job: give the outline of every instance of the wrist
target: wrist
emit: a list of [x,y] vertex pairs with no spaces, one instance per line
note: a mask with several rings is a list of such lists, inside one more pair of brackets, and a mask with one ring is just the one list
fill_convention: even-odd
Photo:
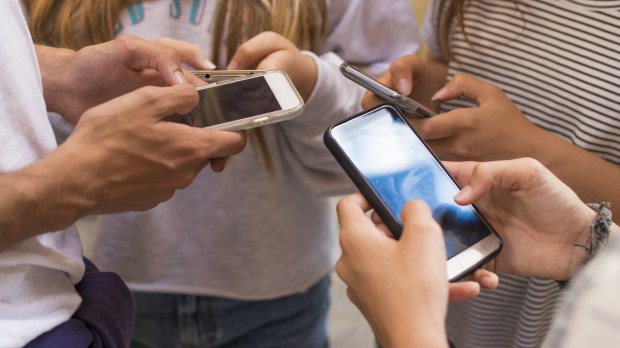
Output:
[[595,220],[597,213],[588,207],[584,205],[584,222],[582,226],[577,228],[580,231],[574,240],[567,245],[567,253],[569,256],[566,269],[560,276],[555,277],[557,280],[562,281],[568,280],[574,277],[584,265],[588,256],[588,252],[585,246],[587,245],[590,234],[590,224]]
[[63,105],[66,98],[71,98],[71,93],[70,88],[71,84],[69,80],[70,76],[67,72],[67,68],[71,65],[71,61],[75,56],[76,52],[72,50],[36,45],[36,50],[40,68],[43,87],[43,93],[48,111],[63,114]]
[[301,57],[306,63],[302,66],[305,66],[305,74],[304,78],[300,80],[299,86],[297,86],[300,95],[304,101],[307,101],[311,95],[315,87],[318,77],[318,67],[314,57],[302,51]]
[[433,307],[429,302],[423,302],[421,297],[419,301],[414,301],[411,306],[403,306],[395,307],[389,306],[381,308],[388,316],[379,321],[371,320],[371,326],[375,329],[375,333],[379,342],[383,348],[419,347],[448,347],[445,325],[446,309],[441,306]]
[[606,244],[610,235],[617,233],[616,229],[618,226],[613,223],[611,210],[609,208],[609,203],[605,202],[601,204],[588,204],[588,207],[591,208],[589,215],[589,224],[580,235],[573,245],[573,256],[570,261],[569,266],[565,280],[559,282],[560,287],[565,287],[570,279],[586,264],[593,259]]
[[430,347],[448,347],[447,337],[444,324],[439,326],[421,322],[424,320],[418,320],[419,323],[414,323],[408,322],[409,325],[401,330],[395,330],[387,337],[383,340],[379,342],[383,348],[395,348]]
[[83,179],[79,181],[76,176],[83,175],[75,154],[61,154],[54,151],[39,161],[18,171],[3,175],[0,187],[0,195],[4,198],[0,203],[0,250],[26,239],[44,233],[61,230],[71,225],[79,218],[85,215],[90,205],[88,201]]

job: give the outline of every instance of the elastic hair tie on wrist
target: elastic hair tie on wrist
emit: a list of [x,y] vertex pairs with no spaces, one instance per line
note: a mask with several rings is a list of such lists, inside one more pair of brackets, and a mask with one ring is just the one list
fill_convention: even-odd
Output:
[[[572,244],[574,246],[583,248],[586,252],[586,256],[583,262],[584,266],[595,257],[602,246],[606,244],[607,242],[612,224],[612,213],[610,209],[610,202],[604,202],[600,204],[590,203],[587,206],[598,213],[590,226],[590,233],[587,241],[585,245],[579,244]],[[565,288],[570,284],[570,279],[566,280],[556,281],[560,290]]]

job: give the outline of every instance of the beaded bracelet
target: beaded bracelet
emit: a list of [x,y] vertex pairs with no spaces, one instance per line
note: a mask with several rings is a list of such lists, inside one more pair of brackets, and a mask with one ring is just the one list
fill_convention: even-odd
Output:
[[[587,205],[598,214],[596,216],[590,227],[590,234],[585,245],[579,244],[572,244],[575,246],[583,248],[587,253],[583,263],[585,265],[596,256],[601,247],[607,242],[612,224],[612,214],[609,202],[604,202],[600,204],[591,203]],[[565,288],[570,284],[570,279],[556,282],[561,290]]]

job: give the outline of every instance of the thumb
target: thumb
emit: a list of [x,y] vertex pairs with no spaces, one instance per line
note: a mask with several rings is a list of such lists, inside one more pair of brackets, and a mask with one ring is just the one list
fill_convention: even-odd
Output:
[[422,258],[418,261],[434,263],[438,260],[442,260],[445,264],[446,256],[445,245],[442,230],[438,223],[433,219],[432,213],[429,207],[425,202],[418,200],[413,200],[404,205],[401,215],[403,223],[403,232],[400,241],[410,246],[416,251],[415,256]]
[[548,177],[548,170],[541,163],[534,159],[530,158],[520,158],[518,159],[477,163],[473,168],[469,182],[455,197],[455,201],[459,204],[471,204],[492,191],[503,191],[509,193],[514,193],[542,183],[544,179]]

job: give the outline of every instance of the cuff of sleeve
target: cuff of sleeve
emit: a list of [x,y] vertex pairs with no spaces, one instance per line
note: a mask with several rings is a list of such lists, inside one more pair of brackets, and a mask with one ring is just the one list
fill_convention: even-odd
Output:
[[304,113],[297,118],[295,124],[302,126],[308,126],[319,125],[324,127],[325,123],[335,122],[334,115],[334,110],[336,109],[354,113],[362,110],[360,105],[354,104],[360,104],[362,92],[352,94],[351,89],[360,89],[362,88],[345,79],[340,77],[338,67],[343,61],[340,57],[332,53],[328,53],[319,57],[312,52],[304,51],[302,53],[312,58],[317,66],[317,79],[313,90],[309,97],[305,103]]

